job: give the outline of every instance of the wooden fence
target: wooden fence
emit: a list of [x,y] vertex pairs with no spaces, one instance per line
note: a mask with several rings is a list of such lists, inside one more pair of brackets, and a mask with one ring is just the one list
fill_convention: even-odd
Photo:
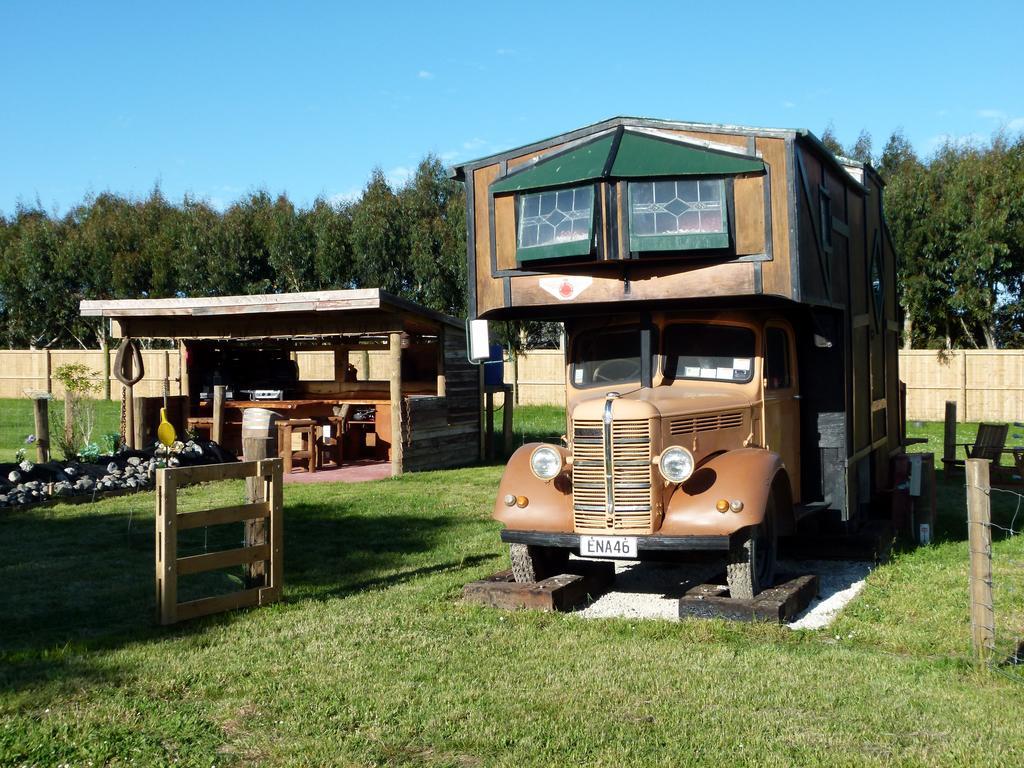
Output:
[[[157,619],[163,625],[238,608],[269,604],[280,600],[283,580],[283,470],[280,458],[260,461],[162,469],[157,471],[156,502],[156,561],[155,576]],[[259,571],[262,575],[262,585],[226,594],[178,603],[178,576],[205,572],[241,565],[250,565],[266,563]],[[257,478],[256,500],[246,504],[182,513],[177,512],[177,489],[199,483],[241,478]],[[247,530],[247,545],[239,548],[183,557],[177,555],[177,531],[201,527],[252,521],[264,522],[266,535],[253,535]]]
[[[1011,422],[1024,420],[1024,350],[955,350],[942,353],[932,350],[900,351],[899,360],[900,379],[907,384],[908,420],[942,421],[947,400],[956,400],[961,421],[988,421]],[[565,400],[564,387],[565,370],[562,352],[557,350],[536,350],[520,356],[518,363],[519,387],[519,403],[563,405]],[[505,381],[511,383],[513,374],[511,363],[505,363]]]
[[[26,390],[42,390],[51,392],[58,399],[63,398],[63,387],[54,375],[59,366],[71,363],[83,364],[95,373],[92,380],[102,392],[103,352],[99,350],[0,350],[0,398],[24,398]],[[135,387],[135,397],[155,397],[163,394],[163,383],[167,381],[170,395],[181,395],[180,356],[178,350],[142,350],[145,376]],[[333,351],[296,352],[301,381],[333,380],[335,376]],[[387,379],[387,352],[375,350],[362,355],[353,353],[349,361],[356,367],[358,379]],[[110,381],[111,400],[119,400],[121,392],[121,384],[111,374]],[[112,371],[115,352],[111,351],[109,355]],[[368,366],[369,374],[363,375]]]
[[[943,420],[946,399],[957,401],[959,418],[965,421],[997,421],[1008,422],[1024,420],[1024,350],[954,350],[941,353],[930,350],[900,351],[900,377],[907,384],[908,420]],[[64,392],[53,376],[54,369],[65,363],[82,363],[94,371],[102,371],[102,351],[66,350],[14,351],[0,350],[0,398],[23,398],[26,389],[46,389],[60,399]],[[536,350],[520,356],[518,363],[518,400],[520,404],[564,405],[564,352],[557,350]],[[143,350],[146,377],[136,387],[136,396],[161,396],[165,377],[171,395],[181,394],[179,354],[176,350]],[[312,381],[332,379],[334,375],[332,352],[300,352],[296,355],[302,380]],[[364,355],[352,355],[351,361],[357,369],[359,378],[385,379],[387,351],[369,351]],[[111,395],[114,400],[120,398],[120,384],[112,378]],[[513,382],[513,365],[505,362],[505,382]]]

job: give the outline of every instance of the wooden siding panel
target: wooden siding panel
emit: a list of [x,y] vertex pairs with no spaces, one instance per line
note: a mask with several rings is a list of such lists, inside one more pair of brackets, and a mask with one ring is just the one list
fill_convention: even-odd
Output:
[[474,171],[474,206],[476,291],[478,314],[482,315],[488,311],[503,306],[503,295],[501,281],[491,276],[490,254],[491,243],[488,187],[499,174],[499,165],[495,164]]
[[516,270],[515,195],[503,195],[495,198],[494,207],[496,254],[496,265],[498,270]]
[[736,223],[736,249],[738,254],[744,255],[757,254],[766,252],[764,194],[765,176],[736,178],[734,185],[734,203]]
[[790,173],[786,163],[786,143],[784,139],[756,138],[756,147],[771,170],[771,180],[770,199],[771,203],[773,260],[762,265],[762,285],[764,293],[792,298],[789,219],[788,188]]

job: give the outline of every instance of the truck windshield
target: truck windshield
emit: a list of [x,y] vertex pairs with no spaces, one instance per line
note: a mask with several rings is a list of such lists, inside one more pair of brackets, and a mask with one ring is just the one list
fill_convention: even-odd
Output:
[[755,336],[752,329],[734,326],[691,323],[682,323],[668,326],[664,336],[662,361],[664,377],[669,382],[678,379],[699,379],[745,383],[752,379],[755,350]]
[[584,332],[577,337],[573,349],[572,382],[575,387],[584,387],[640,381],[641,374],[641,348],[640,329],[634,326],[609,329],[604,328]]

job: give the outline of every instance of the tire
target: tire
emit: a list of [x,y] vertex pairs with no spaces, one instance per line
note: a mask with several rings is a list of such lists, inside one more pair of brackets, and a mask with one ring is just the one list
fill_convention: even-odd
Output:
[[569,554],[569,550],[559,548],[513,543],[509,545],[513,576],[517,583],[531,583],[541,581],[552,576],[563,573]]
[[775,519],[775,508],[774,497],[770,497],[762,522],[746,529],[733,537],[730,545],[729,560],[727,567],[727,580],[730,596],[735,599],[752,599],[763,590],[772,585],[775,573],[777,542]]

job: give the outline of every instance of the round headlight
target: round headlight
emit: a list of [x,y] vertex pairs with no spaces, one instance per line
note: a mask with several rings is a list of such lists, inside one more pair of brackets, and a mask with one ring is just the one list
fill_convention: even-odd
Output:
[[530,462],[531,469],[535,476],[543,480],[551,480],[561,472],[563,463],[561,454],[556,450],[549,446],[540,446],[531,453]]
[[689,450],[676,446],[665,450],[661,455],[659,462],[659,468],[662,475],[671,482],[680,483],[689,478],[694,468],[694,459]]

